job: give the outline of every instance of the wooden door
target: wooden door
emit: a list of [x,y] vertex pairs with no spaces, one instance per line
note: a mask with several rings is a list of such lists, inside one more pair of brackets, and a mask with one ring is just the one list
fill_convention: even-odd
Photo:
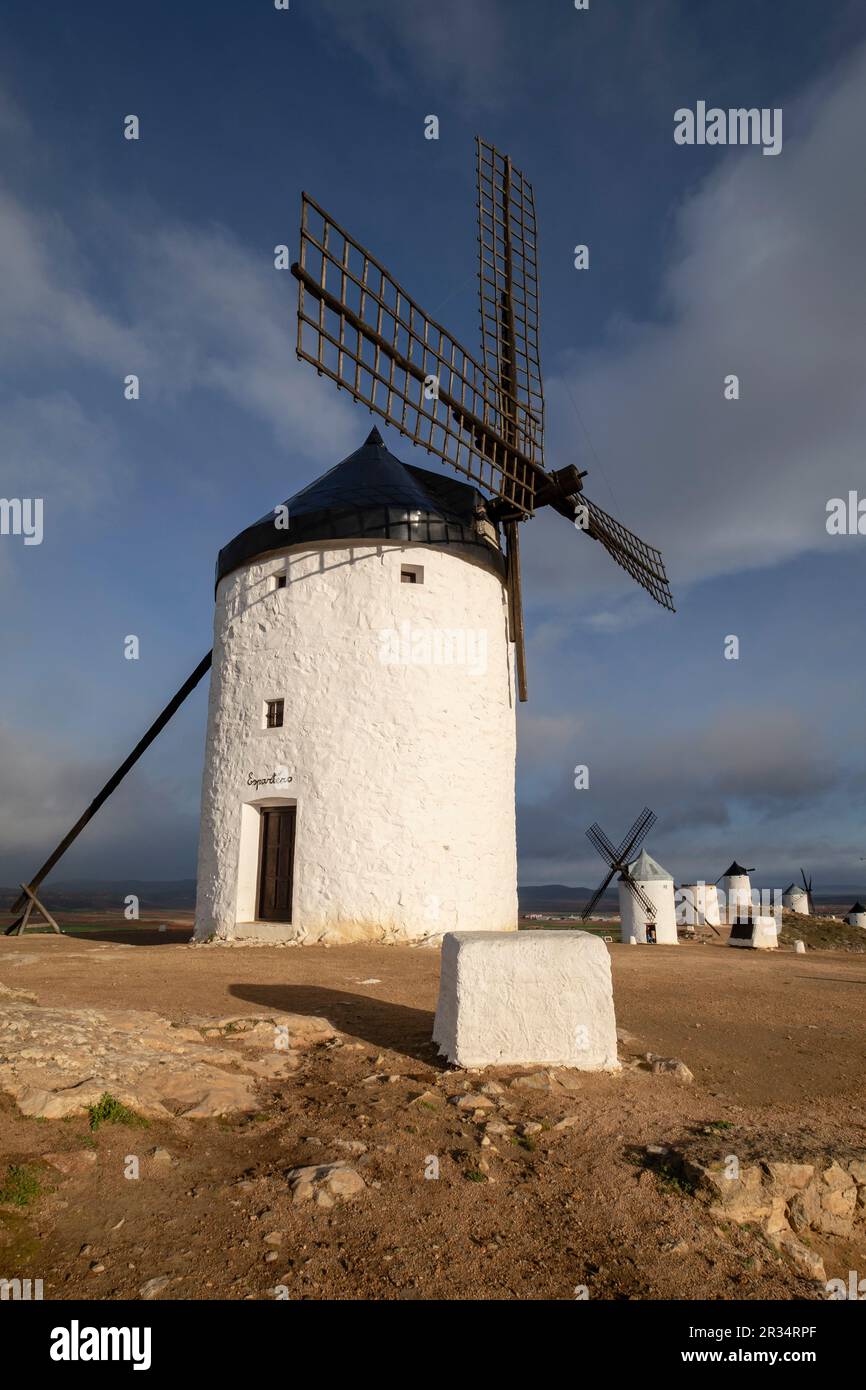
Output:
[[261,813],[261,836],[258,916],[260,920],[283,922],[291,922],[296,813],[296,807],[264,808]]

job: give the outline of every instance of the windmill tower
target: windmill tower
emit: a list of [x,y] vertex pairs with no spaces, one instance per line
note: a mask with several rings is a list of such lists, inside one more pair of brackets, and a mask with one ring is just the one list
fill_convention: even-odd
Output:
[[725,920],[731,925],[741,918],[750,918],[752,910],[752,893],[749,875],[753,870],[739,865],[735,859],[721,877],[725,902]]
[[674,607],[661,555],[586,497],[577,465],[546,468],[533,189],[506,155],[477,140],[481,361],[413,301],[384,267],[305,193],[301,196],[297,355],[463,479],[402,464],[374,432],[354,454],[240,534],[219,553],[213,646],[29,884],[14,907],[17,912],[212,666],[199,853],[196,937],[279,941],[433,939],[454,928],[513,930],[517,915],[514,810],[515,707],[528,694],[518,528],[546,505],[602,546],[661,606]]
[[482,497],[471,485],[398,462],[374,429],[360,449],[288,501],[289,531],[275,528],[273,512],[240,534],[220,552],[200,834],[196,937],[266,941],[423,940],[451,930],[503,931],[517,927],[514,675],[507,630],[505,565],[496,529],[480,513]]
[[710,927],[714,932],[721,922],[718,890],[715,884],[700,880],[693,883],[683,884],[676,891],[677,921],[687,929],[687,934],[695,935],[697,928]]
[[792,882],[783,892],[782,899],[782,904],[785,909],[800,915],[815,915],[812,893],[812,882],[811,875],[807,881],[805,871],[801,868],[802,886]]

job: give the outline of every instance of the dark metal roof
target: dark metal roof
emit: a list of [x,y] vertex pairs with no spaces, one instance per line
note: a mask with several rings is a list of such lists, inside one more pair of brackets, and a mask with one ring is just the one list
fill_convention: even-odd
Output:
[[866,913],[866,907],[858,900],[852,907],[847,915],[863,914]]
[[735,861],[731,865],[721,877],[743,876],[748,874],[750,870],[741,866]]
[[485,497],[469,484],[425,469],[402,464],[386,447],[378,430],[374,428],[362,447],[285,502],[289,520],[287,529],[278,529],[274,509],[238,535],[219,552],[215,582],[259,556],[307,542],[326,540],[370,540],[412,541],[430,545],[474,545],[487,555],[500,573],[504,564],[501,553],[478,534],[475,513]]

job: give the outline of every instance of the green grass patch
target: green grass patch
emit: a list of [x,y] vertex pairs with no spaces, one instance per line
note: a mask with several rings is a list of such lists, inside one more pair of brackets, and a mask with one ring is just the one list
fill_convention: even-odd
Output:
[[654,1171],[661,1187],[665,1191],[678,1193],[685,1196],[694,1196],[694,1186],[687,1181],[680,1172],[673,1168],[670,1164],[664,1162],[653,1166],[652,1171]]
[[40,1192],[40,1184],[34,1168],[24,1165],[11,1164],[8,1168],[3,1184],[0,1188],[0,1202],[20,1207],[26,1207],[34,1201]]
[[137,1127],[147,1127],[148,1123],[146,1119],[124,1105],[114,1097],[105,1092],[97,1103],[90,1107],[88,1111],[89,1121],[91,1131],[95,1131],[103,1124],[120,1124]]

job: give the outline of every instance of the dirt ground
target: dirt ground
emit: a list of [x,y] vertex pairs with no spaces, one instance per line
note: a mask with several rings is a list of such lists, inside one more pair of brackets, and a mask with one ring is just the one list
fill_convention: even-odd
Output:
[[[825,1295],[772,1249],[757,1229],[718,1222],[698,1199],[644,1166],[645,1146],[679,1142],[722,1122],[718,1156],[742,1152],[764,1158],[866,1149],[866,958],[828,951],[759,953],[698,944],[638,949],[610,945],[623,1062],[651,1052],[682,1059],[695,1075],[693,1086],[628,1064],[619,1075],[579,1075],[570,1094],[511,1089],[517,1068],[471,1076],[442,1066],[430,1041],[440,964],[437,951],[404,947],[225,948],[187,946],[188,925],[119,928],[76,936],[0,938],[0,983],[35,993],[41,1004],[149,1008],[180,1024],[202,1015],[302,1013],[323,1015],[345,1035],[342,1045],[312,1048],[289,1080],[262,1082],[259,1113],[231,1120],[152,1122],[145,1130],[108,1124],[91,1134],[86,1117],[57,1121],[24,1119],[8,1096],[0,1096],[0,1184],[7,1164],[28,1165],[39,1175],[40,1191],[27,1207],[0,1206],[0,1277],[42,1278],[46,1298],[136,1299],[147,1280],[167,1275],[162,1298],[288,1298],[569,1299],[584,1285],[590,1298],[819,1298]],[[367,1185],[360,1197],[328,1209],[292,1203],[286,1170],[348,1158],[347,1142],[366,1150],[352,1158]],[[494,1077],[508,1087],[497,1112],[516,1129],[482,1145],[483,1128],[448,1101]],[[866,1254],[830,1237],[813,1243],[831,1278],[863,1265]],[[98,1159],[87,1172],[67,1177],[39,1163],[46,1151],[94,1149]],[[123,1176],[130,1153],[142,1159],[137,1182]],[[154,1148],[167,1148],[175,1162],[161,1166],[148,1156]]]

